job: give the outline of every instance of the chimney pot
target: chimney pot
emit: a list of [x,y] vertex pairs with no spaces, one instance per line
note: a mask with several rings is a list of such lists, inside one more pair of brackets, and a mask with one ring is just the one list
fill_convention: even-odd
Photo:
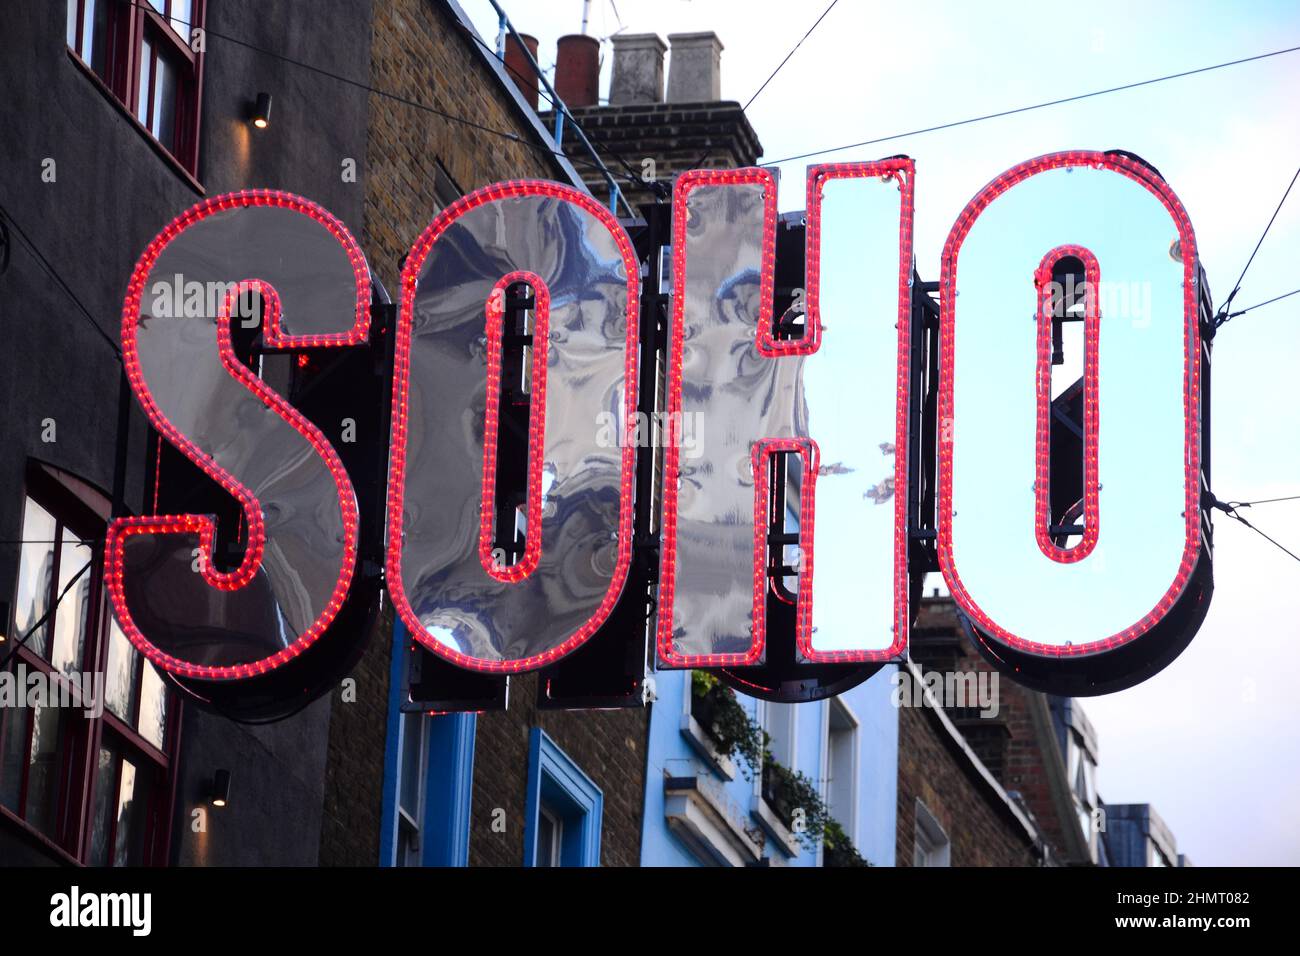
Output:
[[658,103],[664,100],[664,54],[668,47],[656,33],[614,36],[612,41],[614,49],[610,97],[610,105]]
[[715,102],[721,99],[720,68],[720,57],[723,46],[714,31],[670,34],[671,56],[667,98],[668,102]]
[[597,105],[600,62],[600,43],[596,38],[582,34],[562,36],[558,41],[554,88],[559,97],[571,108],[577,108]]
[[[536,73],[520,45],[511,34],[507,34],[505,50],[505,65],[508,74],[535,111],[538,106],[538,83]],[[519,35],[535,63],[539,46],[537,38],[526,34]]]

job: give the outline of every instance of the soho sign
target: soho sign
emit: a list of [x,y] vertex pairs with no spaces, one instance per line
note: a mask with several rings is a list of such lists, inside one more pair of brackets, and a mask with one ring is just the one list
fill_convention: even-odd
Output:
[[[915,611],[909,576],[919,471],[929,469],[938,567],[984,653],[1015,675],[1115,661],[1091,690],[1142,679],[1176,655],[1197,630],[1210,594],[1210,553],[1202,522],[1202,381],[1209,355],[1200,333],[1197,247],[1187,212],[1157,172],[1124,153],[1064,152],[1027,161],[996,178],[957,217],[943,252],[937,339],[937,408],[919,410],[912,243],[915,166],[905,157],[808,169],[802,335],[775,335],[773,319],[777,184],[770,170],[690,171],[676,181],[672,204],[671,309],[661,409],[667,430],[658,509],[659,577],[653,629],[661,667],[741,668],[761,664],[769,646],[766,605],[774,591],[795,607],[795,659],[808,664],[875,664],[903,657]],[[402,270],[389,439],[385,587],[414,639],[460,668],[507,674],[543,667],[579,648],[607,619],[627,580],[633,543],[641,265],[628,232],[590,196],[556,183],[524,180],[479,189],[440,212],[411,248]],[[239,502],[248,533],[241,564],[225,571],[211,564],[215,520],[194,513],[118,518],[107,535],[108,588],[118,623],[156,665],[185,678],[219,682],[258,677],[295,660],[330,630],[357,574],[360,517],[353,485],[330,438],[234,356],[230,317],[241,292],[262,296],[264,345],[285,350],[350,349],[368,341],[370,272],[355,239],[327,210],[289,193],[252,191],[212,198],[183,213],[152,241],[135,267],[123,310],[122,339],[129,384],[157,432]],[[533,292],[523,549],[514,563],[502,564],[493,549],[506,291],[524,282]],[[1066,258],[1084,268],[1076,391],[1081,494],[1064,518],[1051,505],[1053,274]],[[229,283],[215,316],[181,320],[153,307],[152,290],[175,279]],[[784,578],[770,573],[771,456],[792,462],[781,507],[799,542]],[[1124,283],[1143,290],[1141,310],[1108,313],[1106,289]],[[698,422],[694,455],[680,454],[682,420]],[[628,439],[611,446],[597,424],[613,415]],[[935,424],[929,447],[917,437],[926,413]]]

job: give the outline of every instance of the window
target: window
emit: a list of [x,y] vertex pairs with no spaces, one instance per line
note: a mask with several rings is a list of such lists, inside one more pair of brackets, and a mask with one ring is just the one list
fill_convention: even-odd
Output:
[[109,502],[83,484],[41,465],[29,469],[12,624],[0,649],[12,687],[26,688],[34,678],[44,690],[37,696],[23,691],[22,705],[5,707],[0,722],[0,813],[43,836],[79,862],[95,865],[165,864],[172,772],[170,728],[179,717],[162,678],[127,639],[110,615],[102,585],[102,541]]
[[385,749],[384,824],[380,836],[380,866],[468,866],[476,719],[475,713],[460,713],[431,715],[416,709],[402,710],[412,706],[407,670],[413,641],[400,618],[393,627],[388,724]]
[[202,24],[205,0],[67,0],[67,45],[162,148],[192,175],[196,172],[202,53],[192,49],[193,31]]
[[798,751],[796,746],[798,705],[764,702],[762,706],[762,721],[763,727],[770,737],[769,749],[775,761],[790,769],[794,769]]
[[1089,847],[1089,856],[1096,861],[1099,851],[1099,833],[1093,815],[1099,804],[1096,792],[1096,765],[1091,754],[1078,732],[1072,728],[1067,728],[1067,769],[1070,774],[1072,794],[1081,832]]
[[535,867],[558,867],[562,865],[563,822],[562,817],[544,802],[539,809],[537,848],[535,858]]
[[425,715],[418,713],[402,713],[402,746],[397,803],[398,830],[395,862],[397,866],[420,866],[420,838],[426,787],[425,759],[426,751]]
[[831,818],[840,824],[850,841],[856,841],[858,750],[858,723],[851,710],[836,696],[828,704],[825,787],[826,802]]
[[951,865],[950,858],[951,843],[948,836],[938,821],[921,801],[916,801],[915,844],[913,865],[919,867],[947,867]]
[[524,866],[563,866],[568,867],[599,866],[603,802],[602,790],[541,729],[536,727],[531,730],[526,810]]

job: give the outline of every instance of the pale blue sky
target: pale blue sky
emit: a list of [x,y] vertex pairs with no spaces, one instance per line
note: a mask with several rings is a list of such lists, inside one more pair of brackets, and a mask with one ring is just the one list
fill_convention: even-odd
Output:
[[[765,149],[764,161],[1300,45],[1300,5],[1293,2],[1093,2],[1084,7],[919,0],[907,4],[842,0],[748,111]],[[1252,532],[1221,516],[1216,522],[1216,593],[1207,622],[1189,649],[1163,673],[1131,690],[1083,702],[1100,735],[1099,789],[1108,802],[1152,802],[1176,834],[1179,848],[1199,864],[1300,864],[1300,702],[1289,652],[1300,636],[1300,566]],[[938,279],[940,250],[955,215],[990,178],[1026,158],[1066,148],[1124,148],[1159,167],[1190,212],[1216,301],[1226,296],[1300,160],[1300,52],[1275,58],[1050,109],[829,155],[824,160],[872,159],[905,151],[917,160],[916,264],[924,277]],[[1300,372],[1300,296],[1239,318],[1224,328],[1214,346],[1213,485],[1220,499],[1248,500],[1300,493],[1300,421],[1291,387]],[[593,0],[589,33],[603,37],[618,29],[614,4],[628,32],[716,30],[723,42],[723,98],[746,101],[827,4],[822,0],[781,4],[704,0]],[[1250,305],[1300,286],[1300,188],[1281,213],[1233,305]],[[582,0],[515,0],[504,4],[520,29],[540,37],[543,66],[553,64],[555,38],[580,29]],[[1260,506],[1246,513],[1261,528],[1300,551],[1300,502]],[[783,167],[782,210],[802,208],[803,160]],[[486,0],[461,0],[490,43],[496,23]]]

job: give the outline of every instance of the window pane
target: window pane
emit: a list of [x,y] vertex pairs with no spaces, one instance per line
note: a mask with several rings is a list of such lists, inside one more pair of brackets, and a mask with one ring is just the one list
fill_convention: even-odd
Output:
[[62,534],[58,581],[55,598],[64,595],[57,605],[54,616],[54,638],[50,661],[53,668],[69,673],[77,669],[81,663],[89,605],[91,574],[89,570],[77,575],[91,561],[93,553],[89,544],[82,542],[65,528]]
[[89,864],[96,866],[106,866],[109,862],[109,842],[116,799],[116,756],[109,748],[103,747],[99,752],[94,789],[94,799]]
[[399,814],[398,829],[398,844],[396,852],[396,865],[400,867],[418,867],[420,864],[418,832],[405,816]]
[[170,151],[175,151],[175,121],[177,92],[178,86],[176,68],[166,58],[159,56],[155,65],[155,88],[153,104],[153,121],[151,130],[160,143]]
[[191,35],[192,15],[192,0],[172,0],[171,7],[171,25],[181,36],[187,38]]
[[79,5],[78,0],[67,0],[66,39],[67,44],[70,48],[77,49],[76,36],[78,20]]
[[401,807],[413,820],[420,821],[420,794],[423,782],[421,777],[423,734],[423,713],[406,713],[402,715],[403,721],[403,732],[399,798]]
[[21,787],[23,761],[27,752],[27,727],[28,711],[24,708],[7,708],[0,719],[0,782],[0,804],[17,814]]
[[56,707],[40,706],[33,709],[33,733],[30,752],[28,785],[25,818],[35,828],[48,836],[54,837],[60,782],[60,744],[63,730],[60,710]]
[[140,715],[137,729],[142,736],[161,750],[164,750],[166,723],[166,685],[151,663],[146,662],[143,669],[140,690]]
[[150,124],[149,109],[150,87],[150,70],[153,58],[152,44],[147,40],[143,40],[142,45],[140,63],[139,92],[136,114],[138,120],[148,128]]
[[540,867],[558,867],[560,863],[560,856],[561,824],[558,818],[542,806],[538,814],[538,834],[536,854],[536,865]]
[[121,769],[121,781],[117,809],[117,827],[114,843],[113,866],[141,865],[144,861],[147,835],[149,801],[151,787],[148,773],[139,771],[130,760],[123,758]]
[[[21,548],[19,575],[15,602],[14,641],[20,640],[46,612],[52,583],[56,521],[50,514],[29,498],[25,503],[22,538],[26,543]],[[49,629],[47,621],[27,641],[26,646],[43,657],[46,653]]]
[[132,718],[134,701],[138,684],[137,671],[138,652],[120,628],[115,618],[110,617],[107,661],[105,679],[105,705],[115,715],[129,724]]
[[106,77],[107,72],[109,0],[85,0],[83,20],[82,41],[82,48],[78,51],[86,63],[101,77]]

